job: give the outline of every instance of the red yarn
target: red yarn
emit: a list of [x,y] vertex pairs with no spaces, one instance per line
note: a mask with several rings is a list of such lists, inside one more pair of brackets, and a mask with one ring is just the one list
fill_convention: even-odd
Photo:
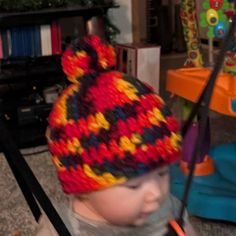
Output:
[[93,72],[97,72],[96,70],[98,69],[102,71],[115,66],[116,62],[116,57],[114,49],[112,46],[104,43],[101,40],[98,36],[86,36],[83,42],[79,40],[77,43],[83,45],[85,41],[97,54],[98,61],[95,61],[98,63],[97,68],[93,68],[94,62],[91,60],[95,60],[91,56],[86,50],[86,47],[76,52],[75,53],[72,47],[67,48],[63,54],[61,60],[63,71],[67,75],[69,80],[74,83],[79,81],[82,76],[87,75]]

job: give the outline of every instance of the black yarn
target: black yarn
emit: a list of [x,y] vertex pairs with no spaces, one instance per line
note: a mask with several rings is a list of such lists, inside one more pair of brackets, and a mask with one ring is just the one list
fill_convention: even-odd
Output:
[[88,90],[88,88],[96,84],[96,80],[99,74],[98,56],[96,50],[84,40],[77,39],[72,43],[71,47],[75,54],[79,51],[85,51],[91,58],[91,62],[90,67],[93,71],[92,73],[88,74],[85,75],[80,78],[79,79],[80,83],[80,87],[79,96],[82,98],[84,98]]
[[[91,58],[91,62],[90,67],[92,70],[92,72],[83,76],[79,78],[80,84],[80,86],[77,98],[77,102],[76,104],[78,108],[81,117],[87,117],[88,114],[92,114],[96,112],[93,107],[92,102],[88,101],[86,98],[87,93],[89,89],[90,88],[96,85],[99,74],[102,73],[107,72],[111,70],[111,68],[105,69],[99,67],[98,58],[98,56],[96,50],[84,40],[78,39],[72,43],[71,47],[74,52],[75,53],[79,51],[85,51]],[[77,115],[78,115],[78,111],[75,111]]]
[[80,110],[77,103],[78,103],[78,92],[75,92],[75,93],[68,97],[67,102],[67,118],[68,120],[72,119],[73,120],[77,120],[79,119],[81,115],[80,114]]
[[109,133],[110,131],[103,128],[101,129],[100,130],[98,135],[97,138],[100,143],[109,144],[110,140]]
[[148,86],[137,78],[131,76],[126,74],[124,74],[123,79],[131,84],[138,90],[138,94],[139,96],[144,95],[149,93],[153,93],[153,89],[152,88]]
[[96,50],[90,45],[85,41],[83,40],[78,40],[80,39],[76,40],[72,43],[72,49],[74,52],[75,54],[78,51],[83,51],[87,52],[90,57],[92,58],[90,67],[96,71],[99,71],[98,60],[98,56]]
[[114,125],[118,120],[118,119],[115,115],[113,111],[114,110],[108,109],[106,109],[104,113],[105,119],[112,125]]
[[127,118],[132,117],[134,118],[138,116],[137,115],[136,106],[140,104],[139,103],[138,101],[134,101],[132,104],[128,103],[126,103],[123,105],[123,109],[127,117]]
[[162,122],[160,122],[160,126],[162,133],[163,136],[170,136],[171,134],[170,130],[167,128],[166,123]]
[[49,138],[54,141],[58,141],[60,139],[61,135],[61,129],[59,128],[52,128],[54,129],[50,129],[50,137]]

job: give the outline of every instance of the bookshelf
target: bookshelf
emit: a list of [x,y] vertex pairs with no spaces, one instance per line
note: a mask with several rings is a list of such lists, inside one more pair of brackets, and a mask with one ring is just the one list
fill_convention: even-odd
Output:
[[[59,85],[62,87],[68,83],[62,71],[60,60],[61,53],[50,55],[42,55],[36,56],[36,54],[24,56],[7,56],[0,58],[0,112],[18,146],[21,148],[45,143],[45,139],[44,135],[47,122],[47,116],[52,106],[52,103],[47,103],[43,95],[45,89]],[[86,34],[88,33],[86,27],[87,23],[91,18],[98,17],[102,18],[110,8],[117,8],[118,6],[111,3],[103,5],[90,7],[76,6],[71,6],[58,8],[46,9],[35,11],[0,13],[0,26],[1,32],[15,27],[30,27],[36,25],[42,25],[49,24],[62,18],[72,19],[74,17],[82,17],[83,23],[80,30]]]
[[99,16],[107,13],[107,11],[111,8],[118,8],[118,5],[111,4],[107,4],[105,5],[96,6],[90,7],[76,6],[72,6],[57,8],[39,10],[39,11],[16,12],[4,13],[0,13],[0,26],[3,27],[18,26],[22,25],[35,24],[40,24],[44,23],[49,22],[53,19],[57,19],[63,17],[82,16],[86,19],[88,19],[94,16]]

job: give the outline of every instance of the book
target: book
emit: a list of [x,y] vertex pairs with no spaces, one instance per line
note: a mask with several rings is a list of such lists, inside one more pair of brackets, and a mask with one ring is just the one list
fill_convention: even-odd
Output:
[[60,54],[61,54],[61,34],[60,25],[59,27],[58,21],[53,21],[51,25],[51,37],[52,53],[53,55]]
[[10,56],[10,53],[9,56],[16,57],[22,56],[21,55],[23,48],[22,49],[23,42],[23,38],[21,36],[20,31],[18,27],[14,27],[9,30],[10,32],[10,40],[12,48],[12,52]]
[[0,33],[0,59],[3,59],[3,48],[2,37],[2,33]]
[[41,48],[41,40],[40,29],[40,25],[34,25],[33,28],[33,42],[34,56],[37,57],[41,56],[42,55]]
[[45,56],[52,55],[52,51],[51,34],[51,26],[48,24],[43,24],[45,25],[40,25],[40,29],[41,43],[41,48],[42,56]]
[[4,28],[1,32],[2,39],[3,57],[5,59],[9,57],[9,48],[8,41],[7,30],[5,29]]
[[33,48],[33,28],[30,26],[26,26],[28,27],[21,27],[21,32],[23,40],[21,41],[23,41],[22,45],[23,51],[23,55],[21,56],[25,56],[32,57],[34,53]]

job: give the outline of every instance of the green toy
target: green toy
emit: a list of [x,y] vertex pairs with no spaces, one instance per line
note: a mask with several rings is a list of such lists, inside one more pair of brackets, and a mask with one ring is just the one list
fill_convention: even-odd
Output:
[[[220,35],[220,39],[221,38],[225,36],[225,32],[223,35],[217,34],[216,35],[216,30],[215,30],[219,24],[224,26],[225,28],[224,30],[228,29],[229,25],[229,23],[227,17],[224,12],[230,8],[230,5],[228,1],[227,0],[223,1],[213,1],[205,0],[203,3],[203,7],[204,11],[200,13],[200,26],[204,28],[207,27],[208,29],[207,36],[209,39],[218,38]],[[214,7],[214,5],[210,3],[213,2],[218,2],[218,5],[216,5],[220,7]]]

